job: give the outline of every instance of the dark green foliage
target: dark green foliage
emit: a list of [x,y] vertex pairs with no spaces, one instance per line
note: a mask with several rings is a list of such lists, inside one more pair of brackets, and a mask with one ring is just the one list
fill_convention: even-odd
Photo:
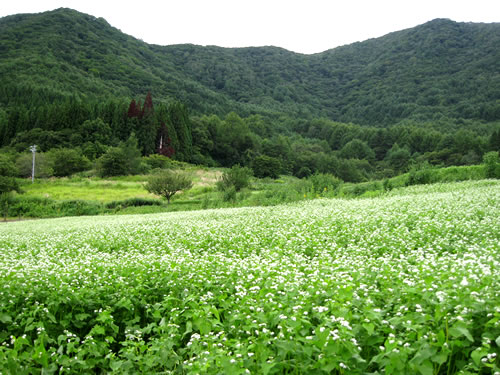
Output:
[[77,149],[72,149],[63,148],[59,149],[55,149],[51,150],[46,154],[51,161],[54,176],[61,177],[65,176],[69,176],[75,173],[86,170],[91,168],[91,164],[89,160]]
[[162,205],[162,202],[157,199],[137,198],[133,198],[125,200],[118,201],[114,201],[104,204],[105,208],[110,209],[123,208],[132,207],[153,206],[157,206]]
[[[252,166],[261,155],[273,159],[275,172],[261,175],[290,174],[304,178],[318,173],[335,175],[346,181],[358,182],[373,178],[383,178],[407,171],[414,162],[442,166],[478,164],[486,151],[498,151],[500,146],[499,61],[500,28],[498,24],[469,24],[438,20],[382,37],[312,55],[303,55],[272,47],[238,49],[181,45],[164,47],[149,45],[126,35],[99,19],[66,8],[40,14],[11,16],[0,19],[0,145],[11,145],[19,152],[26,152],[33,143],[45,152],[54,148],[78,148],[91,161],[97,160],[100,173],[115,175],[143,172],[155,168],[148,161],[142,166],[119,145],[135,133],[141,155],[162,154],[172,159],[211,166]],[[50,176],[57,166],[48,164],[37,176]],[[22,175],[27,176],[28,156],[23,161]],[[189,118],[188,108],[196,117]],[[122,164],[127,159],[135,165]]]
[[172,164],[171,160],[167,157],[162,155],[154,154],[142,158],[142,161],[148,165],[152,170],[157,169],[162,169],[167,168],[172,165]]
[[252,162],[252,167],[254,175],[259,178],[263,178],[267,177],[274,178],[278,178],[281,172],[282,167],[279,159],[271,157],[265,155],[261,155],[256,157]]
[[15,178],[11,176],[8,176],[0,175],[0,194],[10,193],[8,192],[15,191],[20,192],[21,190]]
[[500,162],[499,153],[494,151],[493,151],[486,153],[483,157],[483,161],[485,168],[486,177],[489,178],[500,178]]
[[367,143],[359,139],[353,139],[343,146],[341,150],[340,149],[340,154],[343,158],[348,159],[358,159],[375,160],[375,154],[374,152]]
[[6,154],[0,154],[0,176],[8,176],[13,177],[18,175],[18,170],[15,164],[13,159],[10,155]]
[[82,142],[87,143],[87,142],[97,144],[110,144],[112,137],[112,132],[111,127],[100,118],[99,117],[93,120],[88,120],[84,121],[82,125],[79,129],[79,132],[82,138]]
[[125,142],[121,142],[118,147],[112,147],[98,160],[97,167],[99,175],[103,177],[108,176],[114,176],[134,174],[140,173],[141,169],[141,154],[138,148],[138,144],[137,139],[133,133]]
[[188,113],[187,107],[183,104],[179,102],[175,102],[168,107],[168,121],[175,131],[179,143],[177,149],[175,149],[175,156],[176,160],[189,162],[192,156],[192,148],[193,146],[191,130],[191,125]]
[[[227,48],[180,45],[163,47],[147,44],[124,34],[100,19],[67,9],[30,15],[14,15],[0,20],[0,49],[3,58],[0,62],[0,73],[3,78],[0,96],[4,106],[33,105],[71,97],[76,91],[83,97],[131,97],[144,94],[149,89],[161,99],[174,98],[184,101],[195,113],[215,113],[221,115],[233,111],[245,115],[253,113],[290,113],[293,117],[324,116],[337,121],[386,125],[406,119],[417,121],[432,121],[440,118],[494,121],[500,119],[498,86],[500,28],[498,24],[457,23],[449,20],[438,19],[419,26],[360,43],[344,46],[313,55],[298,54],[274,47],[248,48]],[[85,113],[69,103],[64,112],[69,114],[58,120],[56,115],[61,111],[49,114],[56,131],[66,120],[85,120]],[[0,127],[10,138],[15,130],[0,120]],[[30,123],[23,119],[24,127]]]
[[150,177],[145,187],[147,191],[156,195],[166,198],[169,204],[171,199],[178,191],[187,190],[191,188],[193,184],[191,178],[185,174],[178,172],[174,172],[169,170],[165,170],[160,172],[157,174]]
[[351,182],[361,182],[366,181],[369,177],[369,172],[371,169],[369,162],[365,160],[353,159],[344,159],[340,161],[339,169],[337,174],[342,181]]
[[104,155],[101,156],[97,162],[97,169],[98,173],[101,177],[126,175],[130,173],[127,167],[127,159],[126,155],[122,149],[118,147],[110,147]]
[[411,155],[409,149],[406,147],[400,147],[396,142],[390,150],[389,150],[385,159],[394,170],[398,172],[405,172],[408,167],[411,160]]
[[40,151],[47,151],[53,148],[62,147],[71,147],[71,137],[75,132],[70,129],[56,131],[50,130],[45,130],[38,128],[17,133],[10,143],[11,146],[15,148],[18,152],[29,151],[29,147],[35,143]]
[[246,167],[242,167],[238,164],[228,170],[224,171],[220,179],[217,183],[217,187],[219,191],[226,191],[232,188],[237,192],[244,188],[248,187],[250,184],[250,179],[252,176],[252,170]]
[[428,184],[432,182],[432,171],[429,164],[425,162],[425,164],[418,166],[413,167],[409,170],[407,184],[408,185]]
[[96,215],[104,213],[102,204],[95,202],[79,200],[61,201],[57,201],[46,198],[41,198],[18,196],[13,198],[9,206],[8,211],[9,216],[14,217],[32,217],[43,218],[69,216]]

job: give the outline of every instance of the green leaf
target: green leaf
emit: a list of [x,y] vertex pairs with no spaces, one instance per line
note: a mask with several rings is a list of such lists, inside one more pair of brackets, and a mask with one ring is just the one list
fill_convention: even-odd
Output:
[[500,336],[498,336],[495,341],[498,347],[499,346],[500,348]]
[[100,335],[104,335],[105,333],[105,328],[99,325],[95,325],[92,330],[94,334]]
[[445,353],[441,352],[433,356],[431,359],[433,362],[439,364],[437,365],[441,365],[447,361],[448,355]]
[[417,365],[418,371],[419,369],[420,374],[425,375],[433,375],[433,366],[432,364],[428,359],[421,364]]
[[364,323],[362,326],[364,327],[370,336],[373,334],[374,330],[374,325],[371,323]]
[[7,323],[11,323],[12,321],[12,320],[11,316],[5,313],[1,313],[3,314],[0,314],[0,320],[1,322],[6,324]]
[[183,337],[191,333],[192,331],[192,323],[191,321],[187,321],[186,324],[186,329],[184,333]]
[[263,375],[267,375],[271,369],[275,366],[275,363],[267,363],[265,362],[261,364],[261,368],[262,372]]
[[481,362],[481,358],[488,354],[488,350],[485,348],[478,348],[471,352],[471,357],[476,365],[479,366],[480,366]]
[[449,329],[449,333],[452,337],[457,338],[463,336],[465,336],[469,341],[473,342],[474,340],[472,336],[467,328],[461,325],[455,324],[454,326]]
[[52,323],[57,323],[57,321],[54,315],[49,312],[46,313],[46,314],[49,319]]

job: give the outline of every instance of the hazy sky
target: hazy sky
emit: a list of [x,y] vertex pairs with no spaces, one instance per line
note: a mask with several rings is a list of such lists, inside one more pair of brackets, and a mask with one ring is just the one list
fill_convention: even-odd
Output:
[[381,36],[390,32],[416,26],[436,18],[445,18],[465,22],[500,22],[500,0],[355,0],[213,0],[175,0],[151,1],[63,0],[16,0],[1,2],[0,16],[21,13],[35,13],[65,7],[106,19],[111,25],[126,33],[150,43],[165,45],[183,43],[229,47],[239,47],[272,45],[303,53],[316,53],[338,46]]

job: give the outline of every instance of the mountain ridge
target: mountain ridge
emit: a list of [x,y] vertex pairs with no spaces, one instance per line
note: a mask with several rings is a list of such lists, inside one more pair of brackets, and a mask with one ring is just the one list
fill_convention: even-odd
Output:
[[[65,8],[34,14],[11,15],[0,19],[0,57],[0,75],[4,81],[1,105],[7,108],[18,103],[15,92],[32,91],[33,105],[40,100],[37,96],[62,96],[75,95],[83,99],[106,97],[138,97],[151,90],[156,100],[169,101],[176,99],[186,103],[196,114],[222,114],[234,111],[242,115],[257,113],[273,115],[285,114],[302,118],[325,117],[337,121],[384,126],[406,121],[422,122],[443,119],[489,121],[500,121],[500,23],[485,24],[459,23],[446,19],[436,19],[416,27],[390,33],[385,36],[338,47],[314,54],[301,54],[275,46],[230,48],[189,44],[164,46],[148,44],[113,27],[106,20]],[[40,90],[46,94],[36,94]]]

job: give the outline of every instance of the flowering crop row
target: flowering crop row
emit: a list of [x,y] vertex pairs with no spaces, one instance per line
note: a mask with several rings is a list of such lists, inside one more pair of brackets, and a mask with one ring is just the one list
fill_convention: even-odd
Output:
[[500,373],[498,355],[500,340],[500,182],[482,181],[440,185],[411,187],[379,198],[350,200],[317,200],[275,207],[214,210],[153,215],[71,218],[12,223],[0,226],[0,373],[10,374],[56,373],[271,374],[293,373],[300,374],[445,374]]

